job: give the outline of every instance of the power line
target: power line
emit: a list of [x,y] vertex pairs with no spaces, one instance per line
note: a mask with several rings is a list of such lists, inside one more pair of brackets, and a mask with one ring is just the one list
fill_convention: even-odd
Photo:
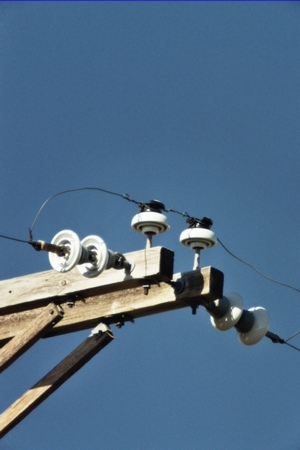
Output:
[[284,344],[285,344],[290,347],[298,351],[300,351],[300,349],[296,347],[285,341]]
[[[114,196],[118,197],[138,205],[139,207],[148,206],[144,203],[136,200],[132,198],[127,194],[121,194],[117,192],[112,191],[101,188],[93,187],[83,187],[81,188],[77,188],[65,190],[54,194],[46,199],[39,209],[37,213],[29,230],[29,240],[27,241],[6,236],[0,234],[0,238],[9,239],[19,242],[29,243],[33,244],[33,230],[38,219],[41,213],[48,203],[53,199],[59,196],[74,192],[85,191],[96,191],[105,193]],[[286,283],[277,280],[266,275],[257,268],[257,267],[236,255],[227,248],[220,239],[216,239],[219,243],[227,253],[240,262],[250,268],[258,274],[269,281],[293,290],[299,293],[300,289]],[[163,211],[167,213],[171,212],[177,214],[190,220],[195,220],[201,222],[188,214],[187,212],[181,212],[175,209],[174,207],[169,209],[163,207]]]
[[266,275],[253,265],[250,263],[237,256],[233,253],[222,243],[220,239],[217,239],[220,244],[228,254],[229,254],[234,258],[245,265],[249,267],[261,276],[266,279],[272,282],[280,285],[293,290],[299,293],[300,289],[272,278]]
[[0,238],[6,239],[18,242],[25,243],[29,243],[29,241],[27,240],[20,239],[4,235],[0,235]]
[[[0,234],[0,238],[10,240],[21,243],[26,243],[32,245],[36,250],[40,248],[36,247],[37,241],[33,241],[33,229],[42,211],[51,200],[59,196],[74,192],[85,191],[97,191],[122,198],[123,199],[136,204],[140,207],[148,206],[144,203],[133,199],[127,194],[122,194],[101,188],[87,187],[82,188],[77,188],[65,190],[52,195],[46,199],[39,209],[29,230],[29,240],[26,240]],[[257,267],[236,255],[228,249],[219,238],[217,240],[226,252],[241,263],[247,266],[264,278],[272,282],[300,293],[300,289],[294,287],[286,283],[281,282],[266,275],[257,268]],[[275,343],[285,344],[298,351],[300,351],[300,349],[288,342],[300,333],[300,330],[285,340],[276,334],[268,331],[265,335]],[[166,209],[163,204],[163,211],[168,213],[171,212],[187,218],[189,223],[192,220],[201,223],[199,220],[192,217],[186,212],[180,212],[174,208]]]
[[[122,194],[101,188],[91,187],[84,187],[78,188],[70,189],[58,192],[47,198],[41,206],[37,213],[31,226],[29,229],[29,236],[32,240],[32,235],[33,229],[42,211],[49,202],[53,199],[59,196],[74,192],[85,191],[97,191],[101,192],[118,197],[141,206],[146,206],[144,202],[141,202],[130,197],[129,194]],[[163,211],[168,213],[170,212],[175,213],[183,217],[192,218],[187,212],[181,212],[173,208],[167,209],[163,207]]]
[[298,351],[300,351],[300,348],[297,347],[293,345],[288,342],[289,341],[294,338],[294,337],[300,333],[300,330],[293,334],[292,336],[285,340],[281,338],[278,334],[273,333],[269,331],[266,333],[266,337],[267,337],[274,343],[286,344],[288,346]]
[[285,343],[289,341],[295,337],[299,334],[300,334],[300,330],[299,330],[291,336],[287,339],[286,338]]
[[37,220],[39,217],[42,211],[45,207],[53,198],[73,192],[84,191],[88,190],[89,191],[93,190],[94,191],[98,191],[122,198],[130,202],[132,202],[138,204],[140,203],[135,200],[131,199],[129,195],[127,194],[122,194],[107,190],[100,188],[88,187],[85,187],[81,188],[77,188],[65,190],[57,193],[47,198],[45,202],[43,203],[35,217],[33,222],[30,228],[29,229],[29,235],[30,241],[32,238],[32,232]]

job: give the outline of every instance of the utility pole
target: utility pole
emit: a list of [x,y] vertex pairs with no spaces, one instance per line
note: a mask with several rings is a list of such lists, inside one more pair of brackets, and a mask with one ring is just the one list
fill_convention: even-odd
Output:
[[0,439],[113,339],[113,335],[109,327],[113,324],[119,327],[138,318],[188,307],[195,313],[199,306],[204,306],[210,315],[213,326],[221,332],[236,327],[240,342],[246,345],[252,345],[260,341],[268,332],[269,318],[265,309],[259,307],[244,311],[242,298],[236,294],[223,298],[223,273],[212,267],[200,268],[200,252],[215,245],[217,240],[211,228],[212,220],[205,217],[201,220],[190,217],[187,222],[190,226],[180,234],[180,242],[195,251],[194,270],[189,272],[173,274],[174,252],[163,247],[152,247],[152,237],[170,229],[167,219],[161,212],[166,209],[163,204],[155,199],[146,204],[140,204],[141,212],[132,219],[131,225],[133,229],[145,235],[147,240],[146,249],[122,255],[108,250],[103,240],[97,236],[89,236],[81,241],[75,233],[67,229],[59,232],[50,243],[39,241],[28,242],[37,250],[48,251],[50,262],[54,270],[35,274],[0,282],[0,372],[4,370],[39,339],[92,328],[90,336],[59,364],[0,415]]
[[149,247],[145,249],[123,255],[131,264],[131,270],[110,268],[104,271],[101,276],[89,278],[83,277],[76,269],[66,273],[59,273],[53,270],[2,281],[0,283],[0,371],[4,370],[40,338],[54,336],[95,327],[90,336],[76,349],[5,411],[0,416],[0,439],[10,430],[113,339],[113,335],[109,327],[114,324],[121,328],[125,323],[142,317],[188,307],[195,313],[197,306],[207,305],[223,296],[223,273],[211,267],[207,267],[189,272],[173,274],[174,252],[163,247]]

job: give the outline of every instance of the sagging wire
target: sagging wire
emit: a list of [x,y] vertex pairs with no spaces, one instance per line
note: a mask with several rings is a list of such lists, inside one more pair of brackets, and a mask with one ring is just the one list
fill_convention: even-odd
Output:
[[[93,187],[83,187],[81,188],[77,188],[65,190],[54,194],[46,199],[38,211],[29,230],[29,240],[27,241],[6,236],[0,234],[0,238],[9,239],[19,242],[30,243],[36,250],[40,250],[39,249],[38,241],[33,241],[33,230],[38,219],[41,213],[47,204],[53,199],[59,196],[74,192],[85,191],[99,191],[111,195],[116,196],[133,203],[139,206],[141,208],[148,206],[143,202],[138,201],[132,198],[127,194],[122,194],[101,188]],[[258,274],[269,281],[293,290],[299,293],[300,289],[286,283],[279,281],[268,276],[263,273],[252,264],[239,257],[229,250],[223,243],[220,239],[217,239],[219,243],[226,252],[234,258],[243,264],[246,265]],[[181,212],[172,207],[171,209],[163,208],[163,211],[167,213],[171,212],[179,215],[183,217],[187,218],[188,221],[196,221],[200,223],[202,221],[191,216],[186,212]]]
[[[116,196],[133,203],[137,205],[141,208],[148,206],[143,202],[130,198],[129,194],[122,194],[101,188],[91,187],[84,187],[82,188],[77,188],[65,190],[54,194],[46,199],[38,211],[29,230],[29,240],[32,240],[32,236],[34,227],[42,211],[49,202],[53,199],[59,196],[74,192],[85,191],[89,190],[90,191],[99,191],[111,195]],[[163,211],[167,213],[172,212],[189,219],[193,218],[186,212],[182,213],[174,208],[167,209],[163,208]]]
[[[89,187],[84,187],[82,188],[77,188],[65,190],[57,193],[47,198],[41,206],[38,211],[29,230],[29,240],[21,239],[5,235],[0,235],[0,238],[7,239],[17,242],[30,244],[35,250],[39,250],[43,249],[44,241],[37,241],[33,240],[33,230],[38,219],[42,211],[51,200],[59,196],[74,192],[85,191],[99,191],[111,195],[116,196],[133,203],[139,206],[140,210],[148,206],[144,203],[131,198],[128,194],[122,194],[101,188]],[[254,271],[261,276],[269,281],[293,290],[299,293],[300,289],[294,287],[294,286],[281,282],[266,275],[250,263],[236,255],[227,248],[220,239],[217,239],[222,248],[231,256]],[[274,343],[284,344],[300,352],[300,348],[293,345],[288,342],[300,333],[300,329],[286,340],[282,339],[279,335],[268,331],[265,335]],[[163,211],[167,213],[171,212],[186,218],[188,223],[195,222],[202,223],[202,221],[196,218],[191,216],[186,212],[180,212],[173,207],[169,209],[163,208]]]
[[240,262],[249,267],[254,271],[264,278],[272,282],[282,286],[293,290],[299,293],[300,289],[272,278],[266,275],[250,263],[237,256],[233,253],[222,243],[220,239],[216,238],[219,243],[227,253]]
[[33,238],[33,229],[42,211],[49,202],[54,198],[68,193],[89,190],[98,191],[122,198],[130,202],[132,202],[136,204],[141,204],[135,200],[130,198],[131,197],[127,194],[122,194],[107,190],[101,188],[89,187],[85,187],[81,188],[77,188],[65,190],[57,193],[47,198],[45,202],[43,203],[35,217],[33,222],[30,228],[29,229],[29,240],[31,241]]

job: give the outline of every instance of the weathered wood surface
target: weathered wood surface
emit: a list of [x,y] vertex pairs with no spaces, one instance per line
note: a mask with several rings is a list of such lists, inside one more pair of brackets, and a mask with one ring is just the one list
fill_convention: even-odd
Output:
[[[92,335],[30,390],[0,415],[0,437],[2,437],[98,352],[114,338],[108,328],[108,324],[119,323],[145,316],[191,306],[194,309],[205,302],[210,302],[223,296],[223,273],[216,269],[208,267],[190,272],[173,275],[173,252],[161,247],[155,247],[125,255],[127,260],[135,265],[130,274],[123,270],[117,271],[113,269],[105,271],[97,278],[84,278],[75,270],[67,273],[45,272],[0,282],[0,347],[8,342],[2,349],[2,354],[6,359],[3,364],[12,358],[12,353],[18,355],[46,331],[45,337],[91,328],[101,322],[106,330],[98,340]],[[56,311],[63,311],[63,319],[57,314],[54,324],[45,318],[45,308],[51,302]]]
[[0,314],[25,310],[39,306],[46,305],[57,297],[60,297],[79,292],[84,296],[92,294],[98,295],[106,292],[115,291],[119,289],[132,288],[140,285],[140,279],[147,278],[154,278],[158,281],[171,280],[173,273],[173,269],[174,253],[170,250],[160,247],[153,247],[153,248],[141,250],[125,254],[126,259],[133,265],[133,270],[129,273],[124,270],[117,270],[113,269],[105,270],[100,276],[93,278],[86,278],[80,274],[76,268],[69,272],[61,273],[52,270],[29,275],[12,279],[0,281]]
[[[212,301],[223,296],[223,273],[211,267],[207,267],[200,270],[174,275],[172,281],[168,282],[153,280],[143,280],[136,283],[138,287],[115,290],[107,293],[83,290],[64,296],[57,297],[55,302],[63,307],[65,317],[48,332],[46,336],[51,336],[91,328],[101,321],[111,324],[145,316],[169,311],[189,306],[195,307],[204,301]],[[15,313],[0,315],[0,346],[23,330],[42,311],[42,306],[34,309],[29,309]]]
[[28,322],[26,327],[5,345],[0,351],[0,372],[4,371],[10,365],[20,356],[39,340],[40,336],[41,337],[59,321],[64,317],[60,307],[52,303],[45,308],[33,319]]
[[0,439],[30,413],[35,408],[66,381],[86,363],[109,343],[113,340],[113,336],[108,327],[102,325],[103,330],[96,334],[90,336],[60,363],[5,411],[0,416]]

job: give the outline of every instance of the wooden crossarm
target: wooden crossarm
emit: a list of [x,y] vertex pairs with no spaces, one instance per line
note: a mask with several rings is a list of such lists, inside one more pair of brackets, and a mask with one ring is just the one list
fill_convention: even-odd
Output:
[[92,295],[93,294],[97,295],[122,289],[140,286],[140,280],[147,278],[154,278],[158,281],[167,281],[172,279],[173,274],[174,252],[162,247],[153,247],[153,248],[141,250],[134,252],[125,254],[126,260],[133,265],[130,274],[126,269],[118,270],[113,269],[105,270],[100,276],[93,278],[87,278],[81,275],[76,268],[69,272],[61,273],[52,270],[33,274],[8,280],[0,281],[0,314],[12,313],[31,309],[40,306],[45,306],[58,297],[64,297],[79,292],[83,297]]
[[[90,293],[81,291],[65,297],[60,297],[56,300],[62,307],[64,311],[64,318],[49,331],[46,336],[52,336],[87,329],[94,326],[101,320],[111,324],[119,322],[122,317],[134,319],[158,313],[166,312],[184,307],[201,305],[204,301],[211,301],[222,297],[223,289],[223,273],[211,267],[207,267],[200,270],[174,275],[173,280],[168,282],[160,282],[155,279],[140,280],[135,288],[126,288],[113,290],[109,293],[95,292]],[[40,307],[16,313],[0,315],[0,345],[6,342],[27,327],[44,308]]]

